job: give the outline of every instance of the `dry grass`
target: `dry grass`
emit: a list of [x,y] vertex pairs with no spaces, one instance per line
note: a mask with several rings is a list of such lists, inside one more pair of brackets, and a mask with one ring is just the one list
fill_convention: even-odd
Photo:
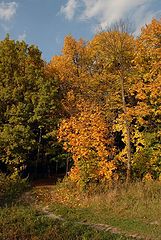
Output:
[[91,192],[82,193],[75,187],[66,182],[59,185],[55,192],[55,196],[56,196],[54,205],[52,208],[56,213],[60,214],[69,219],[74,220],[74,219],[83,221],[87,221],[95,223],[103,223],[112,225],[120,228],[124,231],[128,231],[131,233],[137,233],[151,239],[161,239],[161,182],[156,182],[150,181],[152,182],[141,183],[143,182],[133,183],[128,186],[118,185],[117,186],[103,191],[94,192],[94,194]]

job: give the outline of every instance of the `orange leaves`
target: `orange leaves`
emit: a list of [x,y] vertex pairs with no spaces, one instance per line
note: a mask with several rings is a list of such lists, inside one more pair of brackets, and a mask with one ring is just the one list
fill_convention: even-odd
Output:
[[139,42],[141,41],[142,44],[149,49],[151,48],[159,50],[160,53],[161,44],[160,40],[161,24],[161,19],[159,20],[153,19],[151,23],[147,25],[145,26],[147,27],[142,28],[141,37],[140,35]]
[[[89,148],[93,147],[98,151],[100,147],[102,149],[105,142],[104,135],[105,137],[106,127],[106,123],[102,120],[97,108],[92,110],[90,108],[86,109],[85,109],[74,117],[72,117],[68,120],[66,120],[62,121],[61,126],[59,130],[59,139],[62,140],[68,140],[69,145],[72,146],[69,148],[78,148],[79,150],[80,155],[86,156],[87,152],[87,150],[90,151]],[[93,108],[95,107],[94,105]]]
[[[147,25],[142,31],[140,36],[136,39],[126,32],[115,29],[105,32],[97,34],[92,40],[85,44],[82,40],[76,41],[71,35],[65,38],[64,46],[61,56],[57,56],[52,59],[50,66],[60,79],[62,89],[64,95],[62,103],[67,113],[68,118],[62,121],[58,132],[60,141],[63,141],[65,150],[72,153],[74,164],[70,176],[77,181],[83,178],[84,180],[105,178],[103,179],[108,179],[114,177],[113,173],[117,171],[118,175],[125,171],[125,162],[128,158],[127,168],[133,166],[133,161],[135,153],[142,151],[144,147],[153,145],[153,142],[148,145],[145,140],[147,132],[151,134],[160,128],[161,102],[161,21],[153,20],[151,24]],[[114,153],[113,154],[114,144],[111,136],[118,133],[120,140],[116,138],[117,156],[113,157]],[[117,159],[124,165],[118,165],[116,170],[115,170]],[[115,163],[111,159],[115,158]]]
[[83,40],[76,41],[72,36],[66,36],[64,42],[64,47],[62,51],[62,55],[60,56],[54,56],[51,61],[50,65],[52,69],[53,69],[57,72],[60,79],[60,80],[65,81],[72,81],[74,82],[77,77],[81,74],[83,65],[84,48],[84,44]]
[[161,104],[161,99],[160,95],[161,87],[161,20],[159,20],[153,19],[151,23],[144,28],[142,30],[141,35],[137,41],[137,45],[136,43],[137,49],[135,59],[136,66],[139,72],[139,77],[136,82],[137,86],[136,90],[137,94],[137,98],[142,101],[146,102],[147,105],[155,106],[155,108]]
[[161,43],[160,39],[161,29],[161,20],[159,20],[153,19],[151,23],[144,28],[142,30],[141,34],[136,43],[137,48],[136,55],[136,64],[139,68],[140,66],[142,70],[145,69],[149,70],[149,74],[155,75],[156,72],[159,71],[161,62]]
[[66,150],[72,153],[75,166],[71,172],[72,178],[75,171],[81,171],[79,164],[79,161],[85,160],[87,165],[89,161],[89,170],[91,164],[96,164],[93,170],[90,174],[94,174],[93,171],[102,172],[103,170],[102,166],[104,165],[104,172],[111,170],[110,165],[106,166],[107,159],[110,153],[111,153],[111,149],[107,146],[112,144],[112,139],[108,139],[107,137],[109,133],[109,128],[108,130],[107,124],[102,113],[97,105],[90,103],[86,103],[82,102],[82,104],[79,104],[78,108],[82,110],[75,116],[67,120],[63,120],[59,129],[59,133],[58,133],[60,141],[64,141],[64,146]]

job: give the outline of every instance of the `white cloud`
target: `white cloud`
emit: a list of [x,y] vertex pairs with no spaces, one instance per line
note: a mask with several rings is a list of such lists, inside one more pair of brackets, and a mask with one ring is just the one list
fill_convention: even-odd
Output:
[[12,19],[12,18],[16,13],[16,12],[18,5],[16,2],[12,2],[4,3],[6,2],[1,2],[0,5],[0,19],[6,21],[8,21]]
[[67,4],[65,6],[61,6],[60,13],[64,14],[66,18],[66,19],[70,20],[73,19],[74,15],[75,15],[75,11],[77,7],[77,0],[68,0]]
[[25,41],[27,36],[25,30],[23,33],[18,36],[18,40],[21,41],[25,40],[23,41]]
[[97,21],[97,29],[99,25],[99,27],[104,30],[112,24],[113,24],[121,19],[130,19],[135,26],[136,26],[135,33],[139,33],[139,28],[150,21],[155,15],[156,17],[156,11],[152,10],[153,9],[153,5],[159,1],[157,0],[79,0],[79,4],[74,0],[68,0],[65,6],[66,7],[62,6],[61,11],[61,13],[65,15],[67,19],[72,20],[76,14],[76,10],[81,15],[77,16],[80,20],[88,20],[93,19]]

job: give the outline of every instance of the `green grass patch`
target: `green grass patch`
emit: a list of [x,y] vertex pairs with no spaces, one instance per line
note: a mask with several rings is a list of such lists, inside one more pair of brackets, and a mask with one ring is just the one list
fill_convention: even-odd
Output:
[[71,240],[109,240],[107,239],[114,240],[126,240],[131,239],[122,236],[95,230],[90,227],[69,221],[62,221],[49,219],[48,217],[42,215],[38,212],[30,208],[22,206],[15,206],[1,209],[0,214],[0,239],[5,240],[12,240],[16,239],[23,240],[64,240],[70,239]]
[[[150,182],[148,183],[136,183],[132,184],[127,187],[123,186],[120,186],[116,188],[110,189],[105,192],[101,193],[87,194],[82,193],[81,197],[81,193],[74,199],[72,196],[64,198],[61,202],[53,204],[51,208],[54,213],[61,216],[66,219],[70,221],[83,221],[91,223],[99,223],[111,225],[117,227],[123,231],[132,234],[136,233],[146,238],[155,239],[161,239],[161,182]],[[67,193],[73,195],[71,194],[75,191],[68,188]],[[59,194],[61,195],[61,186],[59,186]],[[62,194],[64,197],[64,191]]]
[[[66,240],[68,239],[99,240],[103,239],[116,240],[124,240],[131,239],[124,236],[127,235],[135,234],[142,236],[146,239],[157,240],[161,239],[161,182],[138,183],[134,183],[128,186],[118,185],[112,188],[105,188],[104,191],[97,189],[97,191],[80,192],[76,185],[71,185],[70,182],[63,182],[55,186],[35,187],[29,191],[23,194],[17,202],[15,206],[7,205],[0,209],[0,239],[4,240],[19,239],[31,240],[62,239]],[[95,229],[92,224],[107,224],[121,230],[122,234],[115,234]],[[56,215],[60,215],[64,220],[54,220],[44,215],[42,210],[44,206],[48,206],[48,209]]]

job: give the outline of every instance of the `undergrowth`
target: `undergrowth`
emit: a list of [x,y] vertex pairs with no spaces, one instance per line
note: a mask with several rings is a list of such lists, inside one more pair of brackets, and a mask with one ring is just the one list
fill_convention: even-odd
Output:
[[1,207],[5,205],[11,204],[25,191],[29,188],[29,183],[28,185],[27,179],[21,179],[21,178],[17,176],[18,177],[13,178],[4,174],[0,173],[0,207]]

